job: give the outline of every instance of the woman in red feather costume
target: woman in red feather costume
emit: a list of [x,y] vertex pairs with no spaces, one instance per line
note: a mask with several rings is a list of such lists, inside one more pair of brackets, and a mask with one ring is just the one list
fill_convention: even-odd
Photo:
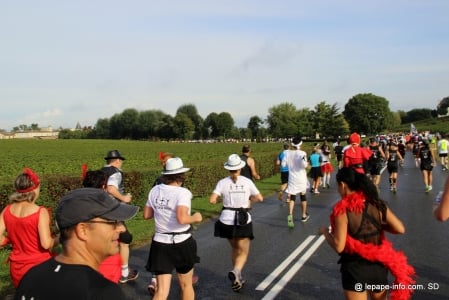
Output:
[[[393,249],[392,244],[385,237],[385,231],[395,234],[402,234],[406,231],[403,224],[379,197],[376,187],[366,175],[360,173],[349,167],[343,167],[336,175],[338,190],[342,198],[334,207],[330,217],[331,225],[331,231],[326,227],[319,227],[319,234],[323,234],[327,242],[340,256],[338,263],[341,264],[342,283],[346,299],[368,299],[368,295],[372,299],[387,299],[387,292],[390,291],[389,299],[410,299],[413,290],[409,287],[416,282],[412,278],[415,274],[414,268],[408,264],[406,256],[401,252]],[[388,281],[388,271],[396,278],[391,285]]]

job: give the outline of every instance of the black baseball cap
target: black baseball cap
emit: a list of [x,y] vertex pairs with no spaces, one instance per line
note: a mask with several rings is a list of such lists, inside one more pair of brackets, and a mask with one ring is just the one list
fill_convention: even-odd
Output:
[[125,221],[131,219],[137,214],[139,207],[120,202],[112,197],[106,192],[98,188],[80,188],[71,191],[64,195],[60,200],[56,209],[56,223],[59,229],[68,228],[82,222],[90,220],[97,217],[103,218],[108,220]]

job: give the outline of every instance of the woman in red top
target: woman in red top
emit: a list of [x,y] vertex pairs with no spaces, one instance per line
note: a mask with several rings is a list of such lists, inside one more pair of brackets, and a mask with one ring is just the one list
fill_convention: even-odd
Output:
[[0,215],[0,248],[11,242],[12,250],[9,257],[11,281],[16,289],[24,274],[32,267],[52,257],[51,250],[57,242],[57,238],[53,238],[50,228],[50,216],[48,211],[45,207],[36,205],[36,201],[40,192],[40,182],[38,176],[30,169],[26,168],[16,179],[14,184],[16,191],[10,197],[11,204],[6,206]]
[[348,140],[350,146],[344,150],[343,157],[343,167],[349,167],[353,168],[358,172],[364,174],[365,172],[363,167],[364,163],[368,161],[372,154],[371,150],[368,148],[364,148],[360,147],[360,135],[354,132],[350,136]]

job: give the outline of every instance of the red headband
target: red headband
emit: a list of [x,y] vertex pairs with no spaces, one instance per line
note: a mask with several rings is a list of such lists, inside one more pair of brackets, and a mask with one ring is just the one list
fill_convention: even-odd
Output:
[[20,193],[26,193],[32,191],[38,187],[39,187],[40,183],[39,177],[29,168],[25,168],[22,173],[28,175],[33,185],[25,189],[17,189],[17,192]]

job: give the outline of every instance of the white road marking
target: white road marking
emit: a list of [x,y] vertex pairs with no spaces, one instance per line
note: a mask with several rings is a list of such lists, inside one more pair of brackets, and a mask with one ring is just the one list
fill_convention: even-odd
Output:
[[309,243],[313,240],[315,236],[308,236],[282,263],[272,272],[256,287],[256,290],[260,290],[262,291],[266,289],[275,279],[275,278],[279,276],[281,272],[287,268],[290,264],[303,250],[303,249],[307,247]]
[[[286,273],[270,290],[261,300],[271,300],[275,298],[285,286],[301,268],[305,263],[325,240],[324,236],[321,235],[310,247],[295,263]],[[256,290],[266,281],[270,278],[269,282],[271,283],[277,275],[288,266],[293,259],[292,257],[293,253],[289,257],[266,278],[256,289]],[[294,252],[296,254],[295,257],[310,243],[310,241],[316,237],[316,235],[312,235],[307,238]],[[277,274],[276,276],[273,274]],[[270,277],[273,276],[273,278]]]

